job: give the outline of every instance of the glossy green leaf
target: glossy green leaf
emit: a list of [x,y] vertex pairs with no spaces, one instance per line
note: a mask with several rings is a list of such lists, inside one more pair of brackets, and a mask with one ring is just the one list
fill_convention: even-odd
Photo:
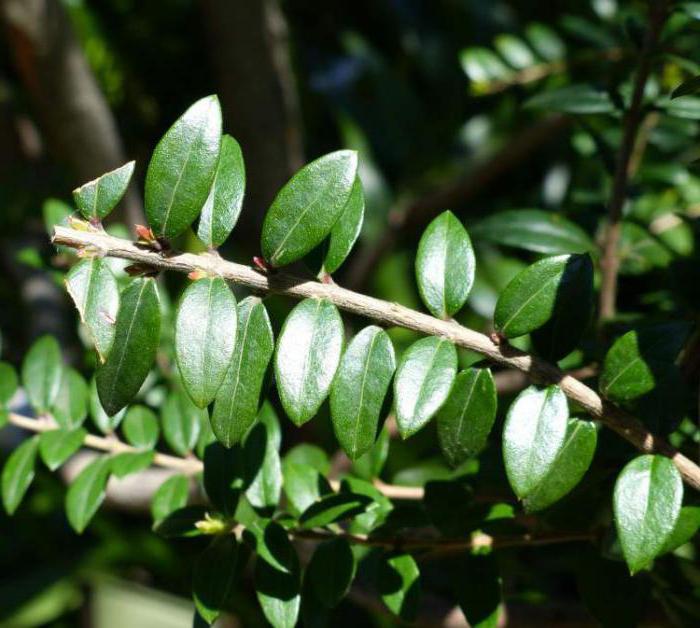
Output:
[[506,337],[511,338],[520,336],[540,328],[554,315],[558,308],[574,308],[581,307],[580,303],[569,302],[570,295],[578,296],[581,283],[588,282],[592,271],[591,259],[586,255],[563,255],[543,259],[529,266],[518,274],[504,289],[497,302],[494,317],[495,328]]
[[159,341],[161,321],[160,303],[155,280],[151,278],[134,279],[121,294],[121,302],[116,322],[114,341],[106,361],[98,369],[96,375],[97,389],[102,406],[108,416],[113,416],[128,404],[135,397],[149,372],[154,361]]
[[568,409],[566,397],[559,387],[554,385],[541,389],[532,386],[520,393],[509,409],[503,431],[503,453],[506,472],[510,485],[518,498],[523,499],[535,490],[543,481],[553,466],[565,442],[568,422]]
[[222,120],[220,106],[217,96],[208,96],[197,101],[180,117],[166,133],[156,147],[148,167],[145,184],[145,209],[148,222],[157,236],[172,238],[182,233],[194,221],[208,198],[220,156]]
[[254,578],[257,597],[266,618],[274,628],[295,628],[299,613],[301,578],[297,554],[284,529],[277,523],[269,522],[262,533],[257,535],[257,555]]
[[601,393],[607,398],[617,401],[628,401],[638,398],[651,391],[663,380],[676,370],[674,363],[688,335],[689,327],[682,323],[666,323],[628,332],[616,340],[605,357],[599,385]]
[[527,101],[524,107],[535,109],[540,109],[552,112],[556,112],[576,114],[592,114],[611,113],[615,112],[615,105],[607,92],[597,90],[592,85],[580,84],[542,91]]
[[22,382],[30,403],[37,413],[47,413],[58,396],[60,388],[63,368],[61,354],[57,340],[53,337],[48,335],[42,337],[34,343],[27,353],[22,364]]
[[90,385],[89,396],[89,410],[91,418],[95,426],[104,434],[108,434],[114,432],[120,424],[126,413],[126,408],[121,410],[111,417],[107,415],[100,401],[97,389],[96,379],[94,377]]
[[351,518],[364,512],[372,500],[365,495],[348,492],[325,494],[317,501],[311,504],[301,515],[299,520],[301,527],[308,529],[327,526],[335,522]]
[[692,540],[700,529],[700,506],[682,506],[677,520],[673,530],[669,537],[667,538],[661,553],[671,552]]
[[175,538],[184,537],[189,538],[203,535],[203,532],[195,525],[200,521],[205,521],[208,514],[208,508],[201,505],[195,505],[193,506],[186,506],[173,511],[162,518],[155,521],[153,527],[153,531],[164,538]]
[[407,438],[422,428],[439,410],[449,395],[457,370],[457,353],[455,347],[444,338],[429,337],[417,341],[405,351],[399,363],[394,382],[394,395],[398,428],[402,438]]
[[26,440],[11,453],[6,462],[0,479],[3,504],[7,513],[11,515],[16,511],[35,476],[35,466],[39,443],[39,437],[35,436]]
[[497,394],[493,377],[489,369],[472,368],[457,374],[453,387],[447,400],[437,414],[437,424],[439,441],[442,452],[453,467],[460,464],[469,457],[477,455],[484,448],[496,417],[497,403]]
[[557,454],[547,474],[533,490],[526,495],[523,501],[526,511],[531,512],[542,510],[559,500],[571,491],[581,480],[590,466],[595,453],[597,441],[597,432],[594,422],[571,418],[568,422],[565,440],[563,445]]
[[113,342],[116,321],[119,309],[120,297],[117,281],[105,260],[96,257],[89,259],[84,259],[70,269],[65,279],[67,290],[73,300],[80,315],[81,320],[86,326],[95,344],[96,349],[102,360],[106,359]]
[[406,621],[411,621],[417,616],[420,598],[420,573],[417,564],[411,554],[396,554],[383,557],[380,563],[378,573],[378,588],[383,601],[392,612]]
[[325,476],[330,468],[330,462],[325,452],[316,446],[307,443],[303,443],[290,450],[283,460],[283,486],[287,501],[287,506],[293,514],[298,515],[303,512],[323,495],[330,494],[332,490]]
[[197,443],[203,420],[207,420],[207,410],[198,408],[184,391],[179,389],[170,393],[161,411],[161,421],[164,438],[171,449],[181,456],[186,456],[194,449]]
[[215,442],[208,446],[205,451],[203,480],[206,493],[214,507],[225,516],[231,517],[235,514],[241,492],[244,486],[244,477],[245,469],[242,449],[239,447],[231,449],[227,449],[220,444]]
[[279,192],[266,214],[262,234],[262,251],[265,258],[273,267],[284,266],[301,258],[317,246],[327,237],[342,214],[350,198],[357,172],[357,152],[348,150],[341,150],[321,157],[310,163],[293,176]]
[[337,308],[327,299],[305,299],[296,306],[289,315],[284,324],[278,340],[274,363],[275,367],[275,376],[280,399],[287,415],[299,427],[314,416],[328,394],[340,359],[343,342],[343,323]]
[[7,406],[17,390],[18,384],[18,376],[13,366],[6,362],[0,362],[0,408]]
[[245,167],[242,153],[239,144],[232,136],[226,134],[222,136],[220,157],[214,180],[200,216],[197,233],[201,241],[210,248],[218,247],[226,240],[238,221],[242,206],[245,189]]
[[110,470],[113,475],[118,478],[123,478],[129,475],[140,472],[150,467],[153,461],[154,455],[154,451],[148,451],[130,452],[126,451],[112,456]]
[[153,449],[158,441],[159,435],[159,427],[158,420],[153,411],[144,406],[138,405],[134,405],[129,408],[126,414],[122,428],[127,441],[133,446],[140,449]]
[[517,209],[504,211],[492,214],[478,222],[470,229],[472,236],[480,242],[486,241],[502,245],[550,255],[592,252],[595,246],[588,234],[576,224],[556,213],[535,209]]
[[250,431],[245,439],[243,450],[245,468],[246,488],[245,495],[253,508],[274,510],[278,503],[282,488],[282,477],[281,462],[278,449],[279,443],[272,432],[264,422],[258,422]]
[[352,550],[347,540],[343,538],[336,538],[319,544],[316,548],[306,569],[305,578],[316,597],[325,608],[333,608],[345,597],[355,577],[356,563]]
[[377,326],[369,326],[358,333],[349,344],[344,353],[331,388],[330,397],[331,416],[336,437],[342,448],[352,460],[356,460],[372,448],[377,436],[382,406],[396,366],[393,346],[387,333]]
[[106,217],[116,206],[125,194],[134,170],[135,162],[131,161],[122,166],[103,175],[73,190],[73,198],[78,209],[85,219],[98,221]]
[[62,429],[71,430],[81,426],[87,415],[89,389],[84,379],[78,372],[71,368],[64,368],[63,370],[58,394],[51,408],[51,412],[55,420]]
[[475,258],[470,238],[462,223],[449,211],[445,211],[431,222],[424,232],[418,246],[415,268],[418,287],[422,300],[433,315],[439,318],[448,319],[462,308],[473,285],[475,270]]
[[365,199],[360,176],[356,176],[351,193],[344,209],[330,233],[328,249],[325,256],[323,266],[326,272],[332,274],[339,268],[346,259],[360,234],[363,222],[365,209]]
[[42,460],[51,471],[55,471],[67,460],[80,449],[87,433],[83,428],[77,428],[75,429],[56,429],[47,431],[42,433],[39,438],[39,452]]
[[683,494],[683,483],[679,471],[670,459],[659,455],[643,455],[634,459],[626,465],[619,475],[615,485],[613,501],[616,528],[624,556],[631,573],[635,573],[644,568],[663,550],[665,544],[673,532],[680,513]]
[[238,304],[238,321],[237,338],[231,362],[216,397],[211,419],[211,426],[218,440],[227,448],[241,441],[255,420],[258,411],[260,396],[267,368],[274,350],[274,337],[268,314],[262,301],[256,297],[248,297]]
[[72,482],[67,491],[65,503],[67,516],[70,524],[76,532],[82,533],[96,513],[105,498],[106,487],[110,472],[111,460],[106,456],[101,456],[89,463]]
[[223,381],[234,351],[237,327],[237,304],[232,292],[224,280],[220,277],[200,279],[191,283],[184,292],[178,306],[175,319],[175,353],[184,387],[196,405],[201,408],[206,407],[214,398]]
[[212,624],[222,612],[230,609],[233,599],[234,587],[237,573],[238,543],[234,535],[230,534],[216,537],[197,559],[194,567],[193,578],[193,595],[197,611],[207,623]]
[[162,520],[175,511],[185,507],[188,501],[189,487],[189,481],[187,477],[182,475],[174,475],[163,482],[154,493],[151,504],[151,514],[154,521],[158,521]]

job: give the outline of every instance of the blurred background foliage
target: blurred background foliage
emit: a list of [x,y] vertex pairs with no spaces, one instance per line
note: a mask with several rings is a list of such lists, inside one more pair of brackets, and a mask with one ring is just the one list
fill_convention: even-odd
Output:
[[[88,376],[95,357],[83,346],[72,307],[61,286],[69,255],[50,246],[45,229],[71,212],[70,192],[76,186],[134,158],[137,182],[113,218],[112,228],[125,230],[142,221],[141,184],[153,145],[188,105],[209,92],[221,95],[225,127],[242,145],[249,180],[244,213],[222,256],[247,261],[256,254],[262,215],[282,183],[304,162],[341,146],[359,149],[368,209],[360,243],[337,277],[338,283],[420,309],[413,277],[414,247],[424,226],[443,209],[452,209],[467,226],[478,249],[477,281],[461,322],[486,331],[498,293],[515,273],[542,254],[587,249],[596,258],[621,128],[621,108],[630,96],[630,82],[644,27],[645,2],[558,0],[358,0],[354,2],[244,0],[0,0],[0,323],[3,359],[18,365],[33,339],[47,332],[60,338],[66,359]],[[188,598],[192,559],[197,548],[185,543],[167,543],[150,533],[147,515],[109,508],[81,538],[68,529],[62,509],[64,488],[60,478],[41,473],[23,508],[12,520],[0,515],[0,626],[180,626],[179,606],[190,623],[190,606],[139,588],[146,587]],[[620,314],[608,331],[611,338],[635,322],[671,318],[696,321],[700,307],[696,240],[700,185],[697,169],[700,99],[691,94],[670,101],[674,88],[700,73],[700,3],[683,3],[668,21],[660,63],[647,89],[648,108],[632,166],[635,176],[622,232]],[[581,600],[607,626],[637,625],[636,613],[649,625],[690,625],[700,603],[690,592],[700,581],[693,554],[632,581],[620,564],[580,555],[580,547],[511,551],[500,554],[509,625],[594,625]],[[393,440],[382,476],[386,481],[418,485],[454,477],[437,452],[433,427],[405,443]],[[589,501],[610,494],[615,467],[631,451],[603,433],[602,462],[564,505],[544,514],[554,522],[610,516]],[[660,397],[648,412],[652,427],[697,452],[696,416]],[[499,495],[508,495],[498,445],[459,471]],[[450,571],[426,568],[422,575],[431,625],[455,625],[440,593],[449,588]],[[337,611],[339,624],[387,625],[391,620],[358,595]],[[315,442],[331,453],[336,449],[327,418],[285,433],[284,450],[300,442]],[[600,360],[602,349],[591,330],[580,349],[560,363],[565,368],[579,368]],[[263,624],[250,589],[240,591],[240,626]],[[267,301],[278,328],[291,305],[273,297]],[[157,379],[145,400],[157,408],[165,393]],[[415,338],[407,330],[391,330],[398,351]],[[690,364],[687,386],[674,400],[696,387],[698,364]],[[505,210],[533,209],[521,226]],[[142,616],[126,623],[122,611],[142,604]],[[0,443],[9,448],[21,434],[4,429]],[[185,236],[179,247],[197,248],[194,237]],[[168,276],[173,299],[182,284]],[[405,510],[412,525],[426,515]],[[462,352],[463,367],[477,358]]]

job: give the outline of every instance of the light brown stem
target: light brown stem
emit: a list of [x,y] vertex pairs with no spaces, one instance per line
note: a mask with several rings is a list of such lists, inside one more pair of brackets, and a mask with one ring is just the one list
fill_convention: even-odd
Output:
[[505,343],[497,344],[487,336],[452,321],[444,321],[400,305],[350,291],[335,284],[325,284],[293,276],[280,271],[264,274],[250,267],[205,255],[186,253],[162,254],[139,246],[130,241],[97,232],[75,230],[58,226],[54,230],[53,243],[80,249],[88,249],[98,254],[131,260],[165,270],[171,270],[188,274],[195,270],[222,277],[232,282],[259,292],[280,294],[297,298],[327,298],[339,308],[389,326],[398,326],[428,335],[444,337],[456,345],[476,352],[497,363],[528,373],[530,379],[538,383],[556,383],[570,399],[578,404],[592,417],[613,430],[644,453],[657,453],[671,458],[688,484],[700,491],[700,467],[648,430],[640,421],[621,409],[605,401],[593,390],[577,379],[538,357],[528,354]]

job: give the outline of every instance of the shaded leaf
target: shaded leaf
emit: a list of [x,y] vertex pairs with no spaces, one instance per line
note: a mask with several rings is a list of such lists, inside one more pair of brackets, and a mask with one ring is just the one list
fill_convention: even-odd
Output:
[[13,366],[6,362],[0,362],[0,407],[4,407],[8,405],[10,401],[13,397],[18,387],[18,376]]
[[3,504],[7,513],[11,515],[16,511],[35,476],[35,466],[39,443],[39,436],[34,436],[21,443],[9,456],[3,468],[0,480],[2,491]]
[[332,274],[340,267],[351,251],[361,231],[364,217],[365,205],[364,194],[360,177],[356,176],[349,198],[341,214],[330,233],[328,249],[324,258],[323,267],[327,273]]
[[136,405],[129,408],[124,419],[123,431],[127,441],[133,446],[140,449],[153,449],[158,441],[159,433],[159,427],[158,420],[154,412],[145,406]]
[[195,563],[193,577],[193,595],[197,611],[207,623],[212,624],[222,612],[231,608],[232,600],[237,573],[238,543],[235,537],[230,534],[216,537],[204,551],[200,554]]
[[305,572],[305,581],[308,581],[317,599],[327,608],[333,608],[340,602],[347,593],[355,577],[356,564],[352,550],[347,540],[343,538],[336,538],[319,544],[313,554]]
[[470,626],[474,628],[496,628],[503,613],[502,581],[499,571],[496,557],[492,555],[464,555],[456,558],[449,566],[451,587],[462,611]]
[[62,373],[62,361],[60,349],[57,341],[54,337],[46,335],[37,340],[31,347],[25,356],[22,365],[22,382],[30,403],[36,412],[41,414],[48,412],[58,395],[61,383]]
[[682,82],[675,88],[671,94],[672,99],[693,94],[700,90],[700,76],[695,76]]
[[245,470],[243,452],[241,448],[226,449],[220,443],[212,443],[205,449],[203,482],[206,493],[214,507],[225,516],[232,517],[235,513],[239,498],[244,485],[244,474]]
[[58,394],[51,408],[52,415],[60,427],[67,430],[71,430],[80,427],[86,418],[89,391],[86,382],[78,372],[68,367],[63,370]]
[[131,161],[122,166],[103,175],[73,190],[73,198],[78,209],[85,219],[101,220],[107,216],[116,206],[125,194],[134,170],[135,162]]
[[300,516],[299,520],[301,527],[308,529],[326,526],[339,521],[351,518],[364,512],[372,500],[368,496],[349,492],[325,494],[319,500],[311,504]]
[[44,432],[39,436],[39,452],[42,460],[51,471],[55,471],[67,460],[80,449],[87,434],[86,430],[80,427],[75,429],[57,429]]
[[204,506],[197,505],[179,508],[156,520],[153,526],[153,531],[164,538],[193,537],[200,536],[204,533],[196,526],[197,522],[205,520],[208,512]]
[[275,436],[265,423],[259,421],[250,431],[246,437],[243,448],[245,471],[246,488],[245,495],[253,508],[274,510],[278,503],[282,488],[282,477],[281,462],[278,450],[279,442],[275,442]]
[[95,426],[104,434],[108,434],[117,429],[126,413],[126,408],[121,410],[111,417],[109,417],[103,408],[98,394],[96,381],[94,377],[90,385],[89,396],[89,409],[90,415]]
[[89,463],[72,482],[68,489],[65,502],[66,512],[70,524],[77,533],[82,533],[96,513],[105,498],[105,492],[110,470],[111,460],[106,456],[101,456]]
[[379,435],[369,451],[353,461],[352,469],[353,473],[363,479],[372,480],[378,477],[383,469],[388,457],[390,444],[390,435],[388,430],[385,426],[379,433]]
[[208,418],[207,410],[198,408],[184,391],[178,389],[170,393],[161,410],[161,420],[164,438],[171,449],[181,456],[185,456],[195,448],[200,433],[202,422]]
[[540,92],[526,102],[525,107],[535,109],[541,109],[549,111],[576,114],[592,114],[611,113],[615,112],[615,105],[607,92],[599,91],[590,85],[578,84]]
[[679,515],[672,532],[666,540],[663,548],[660,553],[664,553],[671,552],[692,540],[695,536],[700,528],[700,506],[682,506]]
[[163,519],[173,512],[185,507],[187,503],[189,490],[189,482],[187,477],[182,475],[174,475],[163,482],[158,488],[153,496],[151,506],[151,514],[154,521],[159,521]]
[[420,598],[420,572],[414,558],[409,554],[398,554],[382,557],[378,571],[378,587],[383,601],[392,612],[407,621],[413,620],[417,615]]
[[127,476],[144,470],[150,467],[153,461],[154,455],[154,451],[144,451],[140,452],[123,452],[112,456],[111,461],[111,473],[118,478],[123,478]]

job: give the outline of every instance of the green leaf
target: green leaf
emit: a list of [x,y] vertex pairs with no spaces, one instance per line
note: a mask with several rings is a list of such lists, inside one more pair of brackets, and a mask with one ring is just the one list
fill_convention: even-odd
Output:
[[118,478],[123,478],[127,476],[144,470],[150,467],[153,461],[154,455],[154,451],[130,452],[126,451],[112,456],[110,469],[114,476]]
[[153,449],[158,441],[159,435],[159,427],[158,420],[153,411],[146,407],[141,405],[134,405],[129,408],[125,417],[123,427],[123,431],[127,441],[133,446],[140,449]]
[[186,506],[188,500],[189,488],[189,481],[187,477],[183,475],[174,475],[163,482],[156,491],[153,496],[151,504],[151,513],[153,520],[157,522],[166,518],[169,514]]
[[620,275],[640,275],[651,271],[656,268],[666,268],[674,258],[668,247],[663,244],[659,238],[649,233],[648,229],[632,222],[623,221],[621,234],[617,252],[620,262]]
[[357,152],[348,150],[342,150],[323,156],[308,164],[292,177],[279,192],[269,209],[264,220],[261,245],[264,257],[274,267],[287,265],[301,258],[322,242],[329,234],[343,212],[350,198],[357,172]]
[[195,505],[193,506],[186,506],[173,511],[155,522],[153,526],[153,531],[164,538],[193,537],[200,536],[204,533],[195,525],[200,521],[206,520],[208,509],[201,505]]
[[275,358],[275,377],[281,402],[288,416],[299,427],[314,416],[328,394],[340,359],[343,342],[343,322],[335,305],[326,299],[305,299],[294,308],[285,321],[278,340]]
[[330,408],[334,431],[339,443],[351,460],[356,460],[371,449],[377,437],[382,406],[396,366],[393,346],[387,333],[377,326],[369,326],[358,333],[350,343],[344,353],[330,391]]
[[67,290],[73,300],[80,315],[81,320],[86,326],[95,344],[96,349],[102,361],[106,359],[113,342],[115,330],[115,323],[118,314],[120,299],[117,281],[105,260],[97,257],[89,259],[84,259],[70,269],[65,279]]
[[122,166],[103,175],[73,190],[73,198],[78,209],[85,219],[99,221],[107,216],[116,206],[125,194],[134,170],[135,162],[131,161]]
[[87,433],[82,427],[75,429],[56,429],[43,432],[39,437],[39,452],[42,460],[51,471],[55,471],[67,460],[80,449]]
[[457,355],[455,347],[444,338],[428,337],[417,341],[405,351],[399,363],[394,382],[394,394],[396,409],[396,417],[400,435],[405,439],[420,430],[439,410],[449,395],[457,370]]
[[257,545],[257,557],[254,578],[257,597],[266,618],[275,628],[295,628],[300,606],[300,569],[297,555],[283,528],[275,522],[269,522],[265,528],[263,533],[256,535]]
[[0,407],[5,407],[13,397],[18,387],[18,376],[13,366],[6,362],[0,362]]
[[67,430],[71,430],[81,426],[87,415],[88,387],[82,376],[72,368],[64,368],[58,394],[51,408],[52,415],[60,427]]
[[680,514],[683,494],[683,483],[679,472],[671,459],[658,455],[643,455],[634,459],[625,466],[616,481],[613,499],[614,512],[617,531],[624,556],[631,573],[635,573],[646,567],[663,549],[667,541],[672,534]]
[[161,420],[164,438],[171,449],[181,456],[187,456],[196,446],[200,432],[202,421],[207,419],[207,410],[198,408],[184,391],[179,389],[170,393],[161,411]]
[[535,65],[537,61],[531,49],[519,38],[509,34],[501,34],[495,37],[494,42],[495,47],[498,52],[507,62],[511,66],[516,69],[523,69]]
[[221,277],[200,279],[191,283],[184,292],[178,306],[175,321],[175,352],[184,388],[198,407],[204,408],[214,399],[229,366],[235,347],[237,324],[237,307],[235,298],[225,281]]
[[274,510],[279,501],[282,488],[282,477],[281,462],[278,450],[279,442],[275,441],[274,435],[265,423],[259,421],[250,431],[245,439],[243,450],[245,460],[246,496],[253,508]]
[[35,436],[26,440],[13,451],[8,458],[3,469],[1,478],[2,498],[5,509],[9,515],[13,514],[17,509],[34,478],[36,460],[39,443],[39,437]]
[[367,452],[352,462],[352,473],[362,478],[368,480],[372,480],[378,477],[383,469],[388,457],[390,444],[390,437],[388,429],[385,426],[380,432],[375,442]]
[[327,608],[333,608],[344,598],[353,582],[356,570],[356,564],[352,549],[346,539],[339,537],[319,544],[316,548],[306,569],[305,577],[319,602]]
[[580,303],[572,303],[568,301],[570,295],[579,296],[581,282],[587,282],[592,271],[591,259],[586,255],[563,255],[543,259],[529,266],[522,271],[508,284],[499,297],[494,314],[494,322],[497,330],[507,338],[518,337],[542,327],[557,312],[558,308],[573,308],[580,307]]
[[96,427],[104,434],[109,434],[115,431],[120,424],[126,413],[126,408],[120,411],[111,417],[107,415],[102,406],[99,397],[97,389],[96,379],[94,377],[90,385],[89,398],[89,409],[92,420]]
[[700,120],[700,97],[689,95],[684,95],[680,96],[674,96],[672,100],[658,102],[658,105],[665,110],[665,113],[676,118],[691,120]]
[[383,602],[392,612],[406,621],[411,621],[417,616],[420,598],[420,572],[414,558],[409,554],[396,554],[382,557],[378,572],[378,586]]
[[365,199],[361,180],[357,175],[348,200],[342,213],[330,232],[329,245],[324,260],[323,266],[325,271],[330,274],[334,273],[346,259],[360,234],[363,222],[365,209]]
[[628,332],[616,340],[606,355],[600,377],[599,387],[602,394],[609,399],[616,401],[628,401],[638,398],[651,391],[662,381],[670,376],[672,372],[676,372],[675,360],[687,337],[689,329],[684,323],[667,323]]
[[333,492],[325,476],[330,468],[330,462],[325,452],[316,446],[304,443],[290,450],[285,457],[283,463],[283,486],[287,500],[288,509],[297,516],[322,496]]
[[274,350],[274,337],[268,314],[262,301],[256,297],[248,297],[238,304],[237,338],[232,358],[223,382],[217,394],[211,419],[211,426],[218,440],[227,448],[239,443],[254,422],[258,412],[260,395],[266,371]]
[[113,344],[106,361],[98,369],[96,375],[97,389],[102,406],[108,416],[113,416],[128,404],[135,397],[149,372],[154,361],[159,341],[161,321],[160,304],[155,280],[151,278],[140,278],[130,283],[121,294],[121,304],[117,317]]
[[510,484],[519,499],[525,498],[541,484],[553,466],[565,442],[568,422],[568,409],[566,397],[558,386],[553,385],[543,389],[532,386],[520,393],[509,409],[503,430],[503,453],[506,472]]
[[480,242],[484,241],[550,255],[593,252],[596,248],[587,233],[576,224],[556,213],[535,209],[517,209],[494,213],[476,223],[471,229],[472,236]]
[[592,114],[615,113],[615,105],[607,92],[600,91],[589,85],[580,84],[543,91],[528,100],[525,104],[525,108],[540,109],[555,112],[578,114]]
[[49,411],[58,395],[61,383],[63,365],[59,346],[57,341],[54,337],[46,335],[37,340],[28,351],[22,363],[22,382],[30,403],[37,413],[45,413]]
[[693,94],[700,90],[700,76],[695,76],[679,84],[673,91],[671,95],[671,100],[676,98]]
[[222,612],[231,609],[237,572],[238,550],[238,543],[235,537],[230,534],[216,537],[197,559],[194,567],[193,580],[193,596],[198,613],[207,623],[212,624]]
[[513,72],[496,54],[487,48],[479,47],[470,47],[460,52],[460,60],[462,68],[465,73],[472,82],[477,84],[475,91],[479,93],[479,84],[482,84],[507,79]]
[[438,435],[441,449],[450,464],[455,467],[471,456],[477,455],[484,448],[496,417],[497,403],[497,393],[493,377],[489,369],[472,368],[458,373],[448,399],[437,414]]
[[214,507],[225,516],[232,517],[235,513],[241,491],[244,485],[244,465],[242,448],[226,449],[221,444],[214,442],[205,449],[203,481],[206,493]]
[[449,211],[445,211],[431,222],[424,232],[418,246],[415,266],[418,286],[422,300],[433,315],[439,318],[448,319],[462,308],[467,299],[474,280],[475,268],[475,258],[470,238],[462,223]]
[[65,503],[67,516],[70,524],[77,533],[82,533],[101,505],[105,497],[105,492],[111,465],[111,460],[106,456],[101,456],[89,463],[72,482],[67,491]]
[[700,528],[700,506],[682,506],[680,513],[673,530],[671,534],[667,539],[660,553],[664,553],[671,552],[692,540],[695,536]]
[[546,508],[559,500],[571,491],[581,480],[590,466],[595,453],[597,441],[597,432],[595,424],[590,421],[571,418],[568,422],[565,440],[563,445],[557,454],[547,474],[540,482],[523,500],[526,512],[535,512]]
[[347,492],[324,494],[319,500],[313,503],[299,516],[300,527],[308,529],[324,527],[336,522],[354,517],[364,512],[372,501],[369,496]]
[[452,589],[462,611],[470,626],[474,628],[496,628],[502,624],[500,620],[503,613],[502,581],[499,571],[496,556],[492,554],[488,555],[469,555],[465,554],[457,557],[448,564],[448,576],[450,580]]
[[157,145],[147,170],[145,185],[145,208],[147,219],[155,234],[167,238],[173,238],[184,232],[197,216],[208,198],[217,167],[220,153],[222,120],[219,102],[217,96],[208,96],[197,101],[174,123]]
[[222,138],[221,145],[221,152],[214,180],[201,213],[197,233],[201,241],[210,248],[218,247],[227,239],[237,222],[241,211],[245,188],[245,165],[239,144],[232,136],[224,134]]
[[547,61],[556,61],[564,58],[566,51],[565,45],[557,33],[547,26],[540,23],[532,23],[527,25],[525,30],[526,36],[528,42],[541,58]]

